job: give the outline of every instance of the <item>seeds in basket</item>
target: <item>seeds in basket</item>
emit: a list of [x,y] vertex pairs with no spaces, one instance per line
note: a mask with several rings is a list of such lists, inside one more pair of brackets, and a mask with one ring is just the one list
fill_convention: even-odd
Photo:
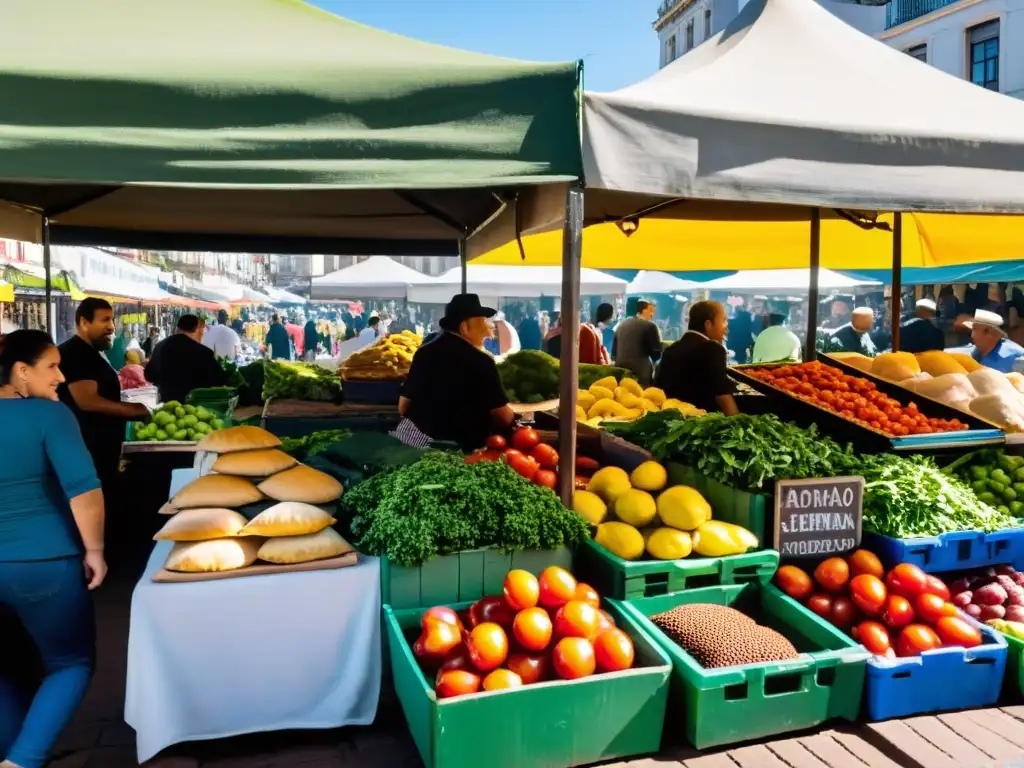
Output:
[[260,449],[256,450],[229,453],[218,456],[212,468],[213,472],[221,474],[254,478],[265,478],[294,467],[299,463],[296,459],[277,449]]
[[201,476],[183,488],[169,501],[170,507],[180,510],[201,507],[214,507],[233,508],[255,503],[263,499],[263,495],[253,483],[247,479],[225,475],[212,474]]
[[154,537],[154,541],[167,540],[178,542],[191,542],[238,536],[247,523],[246,518],[234,510],[223,508],[195,508],[182,511],[172,517],[168,521]]
[[253,564],[257,558],[263,539],[249,538],[224,538],[198,542],[181,542],[174,545],[165,563],[165,570],[188,573],[220,572],[240,569]]
[[281,444],[281,440],[271,433],[258,427],[248,426],[242,426],[228,428],[210,433],[197,444],[197,450],[220,454],[271,448],[278,448]]
[[337,480],[327,474],[301,464],[293,468],[270,477],[259,485],[259,490],[268,497],[281,501],[293,501],[311,504],[324,504],[334,502],[342,495],[343,487]]
[[272,537],[291,536],[300,536],[318,533],[336,522],[330,514],[315,506],[300,502],[281,502],[258,514],[242,528],[239,535],[246,536],[268,536]]
[[337,557],[354,551],[350,544],[332,528],[326,528],[317,533],[307,535],[278,537],[267,539],[259,549],[258,558],[263,561],[276,564],[296,564]]

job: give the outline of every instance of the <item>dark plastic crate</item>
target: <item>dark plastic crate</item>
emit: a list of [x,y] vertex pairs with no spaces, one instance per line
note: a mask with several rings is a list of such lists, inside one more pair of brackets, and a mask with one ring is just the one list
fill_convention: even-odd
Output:
[[343,402],[358,404],[393,405],[398,404],[403,381],[354,381],[344,380],[342,384]]
[[877,554],[887,568],[903,562],[913,563],[926,572],[933,573],[972,569],[980,567],[1009,564],[1017,568],[1024,568],[1024,529],[1008,529],[987,534],[979,532],[953,532],[934,537],[926,537],[899,539],[865,531],[862,537],[862,546]]

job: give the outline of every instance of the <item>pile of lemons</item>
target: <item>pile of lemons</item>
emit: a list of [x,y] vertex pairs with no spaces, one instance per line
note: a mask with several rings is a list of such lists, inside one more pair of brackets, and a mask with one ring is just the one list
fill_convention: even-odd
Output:
[[704,497],[694,488],[681,485],[669,486],[666,468],[653,460],[640,464],[630,474],[618,467],[604,467],[594,474],[586,490],[575,491],[573,508],[591,525],[596,527],[595,542],[622,559],[637,560],[645,555],[658,560],[679,560],[694,554],[711,557],[741,554],[759,546],[758,536],[740,526],[712,519],[712,509]]
[[702,416],[706,412],[678,399],[667,398],[664,391],[656,387],[643,388],[636,380],[627,378],[617,380],[611,375],[596,382],[587,390],[579,390],[577,396],[576,419],[592,426],[597,426],[604,421],[631,421],[639,418],[651,411],[675,409],[688,416]]

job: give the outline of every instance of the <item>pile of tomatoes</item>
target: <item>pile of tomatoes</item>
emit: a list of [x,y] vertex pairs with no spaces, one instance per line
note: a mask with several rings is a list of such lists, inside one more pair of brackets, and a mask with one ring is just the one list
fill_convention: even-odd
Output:
[[847,632],[873,654],[889,658],[917,656],[923,652],[943,647],[974,648],[982,643],[981,631],[951,603],[949,587],[937,577],[926,574],[913,564],[905,563],[897,565],[886,574],[878,557],[866,550],[857,550],[846,558],[835,557],[824,560],[814,570],[813,577],[797,566],[785,565],[778,570],[775,580],[780,589],[838,628]]
[[[555,448],[541,441],[538,431],[530,427],[520,427],[513,432],[510,440],[501,435],[491,435],[488,439],[485,448],[478,450],[466,458],[466,462],[472,464],[483,461],[504,461],[516,472],[537,485],[557,490],[559,479],[559,454]],[[599,467],[599,463],[587,457],[578,456],[576,462],[576,477],[575,484],[577,489],[585,490],[591,476]]]
[[428,609],[421,618],[421,633],[411,647],[424,672],[435,676],[435,691],[439,699],[479,692],[516,688],[552,679],[574,680],[598,673],[628,670],[634,665],[634,646],[629,636],[618,628],[609,614],[601,609],[598,593],[560,567],[548,567],[537,577],[524,570],[510,570],[504,581],[503,596],[484,597],[462,614],[443,606]]
[[800,399],[837,414],[849,420],[893,437],[965,430],[969,427],[958,419],[930,418],[920,412],[913,401],[905,407],[895,399],[878,390],[875,383],[865,378],[845,374],[840,370],[817,361],[769,368],[747,369],[747,373],[757,379]]

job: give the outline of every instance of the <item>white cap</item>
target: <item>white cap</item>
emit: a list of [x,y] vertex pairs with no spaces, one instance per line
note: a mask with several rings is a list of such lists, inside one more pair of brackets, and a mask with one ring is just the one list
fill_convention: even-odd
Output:
[[923,298],[916,301],[915,307],[919,309],[925,309],[932,312],[937,312],[937,306],[935,301],[931,299],[927,298]]
[[997,313],[986,310],[978,309],[975,313],[974,318],[963,322],[963,325],[969,329],[973,329],[976,325],[990,328],[1005,336],[1006,334],[1002,328],[1003,320],[1001,316]]

